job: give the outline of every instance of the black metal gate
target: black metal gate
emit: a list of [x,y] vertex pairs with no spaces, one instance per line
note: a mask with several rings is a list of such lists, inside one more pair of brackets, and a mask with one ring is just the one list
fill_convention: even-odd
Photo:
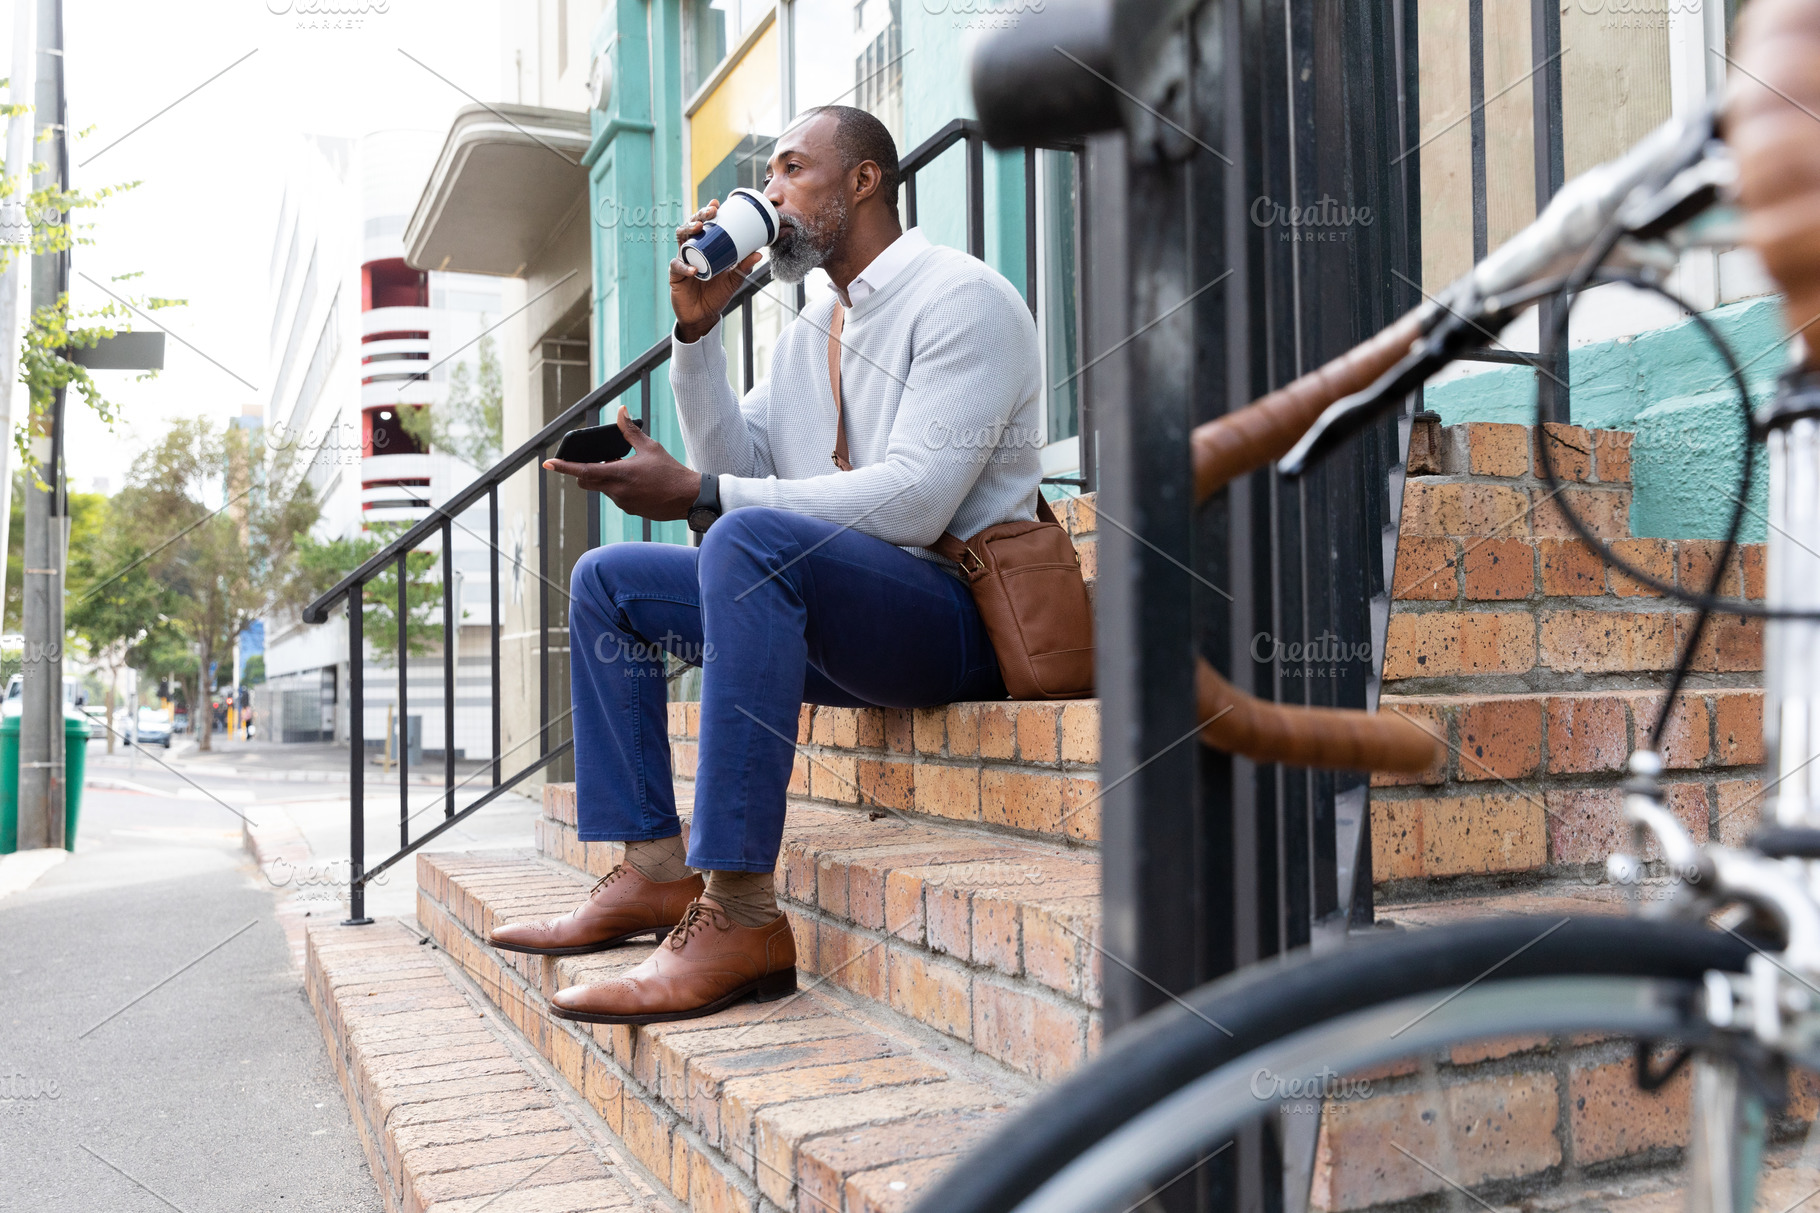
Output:
[[[990,135],[1047,138],[1118,125],[1090,139],[1088,156],[1090,393],[1097,412],[1101,534],[1098,615],[1103,730],[1104,991],[1109,1032],[1193,986],[1287,949],[1335,938],[1372,917],[1365,777],[1257,765],[1198,745],[1192,669],[1198,651],[1241,690],[1285,702],[1375,707],[1402,481],[1399,421],[1387,421],[1297,483],[1260,471],[1195,510],[1188,438],[1193,425],[1234,409],[1334,357],[1420,302],[1414,0],[1210,0],[1200,5],[1131,0],[1112,8],[1109,27],[1086,10],[1004,37],[988,53],[997,87],[976,69],[976,94]],[[1171,1208],[1266,1208],[1275,1189],[1262,1178],[1284,1164],[1255,1139],[1212,1160],[1160,1199]]]

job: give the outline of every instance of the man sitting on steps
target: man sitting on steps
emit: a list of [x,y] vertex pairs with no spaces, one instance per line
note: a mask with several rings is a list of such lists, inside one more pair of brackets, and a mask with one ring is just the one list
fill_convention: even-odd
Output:
[[[624,841],[625,858],[568,917],[497,928],[494,946],[549,956],[599,951],[632,937],[664,936],[656,952],[619,978],[557,992],[555,1014],[596,1023],[647,1023],[702,1016],[749,997],[780,998],[796,988],[793,934],[773,895],[801,704],[917,708],[1005,695],[993,649],[967,586],[950,563],[924,549],[946,531],[967,538],[992,525],[1036,516],[1041,385],[1035,323],[1017,289],[983,262],[899,227],[897,151],[886,128],[865,111],[836,105],[811,111],[777,139],[764,190],[782,218],[769,258],[774,279],[794,284],[819,265],[838,295],[811,305],[778,337],[768,377],[739,400],[729,388],[719,315],[758,259],[704,282],[678,257],[669,272],[675,322],[671,380],[692,471],[618,413],[635,454],[613,464],[546,463],[640,517],[688,520],[702,535],[700,547],[622,542],[590,550],[573,570],[570,642],[579,834],[584,841]],[[703,668],[695,810],[686,854],[671,783],[663,651]],[[831,381],[831,342],[837,339],[844,451]],[[717,213],[713,201],[676,232],[680,245]]]

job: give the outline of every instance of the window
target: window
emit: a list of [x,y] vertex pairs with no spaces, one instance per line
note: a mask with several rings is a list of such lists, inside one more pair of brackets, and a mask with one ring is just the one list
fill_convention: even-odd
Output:
[[904,142],[903,126],[902,29],[900,1],[859,0],[855,7],[855,76],[854,105],[871,113],[885,125],[901,148]]
[[428,274],[407,265],[401,257],[370,262],[362,267],[362,311],[386,307],[427,307],[429,302]]
[[774,8],[773,0],[684,0],[683,92],[685,99],[697,92],[742,37]]
[[1070,152],[1045,150],[1040,153],[1039,178],[1039,285],[1047,400],[1046,442],[1056,444],[1078,436],[1080,429],[1082,381],[1080,371],[1079,181],[1077,157]]
[[426,406],[376,406],[363,410],[363,457],[386,455],[427,453],[427,448],[405,429],[401,417],[402,409]]

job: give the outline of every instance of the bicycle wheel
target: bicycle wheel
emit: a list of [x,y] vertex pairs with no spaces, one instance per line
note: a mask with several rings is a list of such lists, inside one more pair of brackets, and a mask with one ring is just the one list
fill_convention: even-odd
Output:
[[[1525,1208],[1678,1208],[1679,1193],[1716,1184],[1743,1194],[1768,1148],[1767,1193],[1820,1197],[1820,1155],[1804,1140],[1819,1082],[1798,1073],[1785,1111],[1780,1063],[1735,1036],[1715,1034],[1701,1013],[1701,982],[1707,971],[1742,972],[1752,947],[1735,936],[1686,924],[1623,918],[1508,918],[1368,940],[1328,956],[1296,956],[1215,982],[1141,1020],[1109,1043],[1101,1057],[1032,1104],[944,1177],[915,1205],[918,1213],[1117,1213],[1149,1207],[1190,1208],[1193,1187],[1245,1207],[1295,1210],[1435,1207],[1449,1198],[1465,1209],[1519,1200]],[[1635,1063],[1640,1047],[1652,1068],[1674,1067],[1654,1094],[1638,1090]]]

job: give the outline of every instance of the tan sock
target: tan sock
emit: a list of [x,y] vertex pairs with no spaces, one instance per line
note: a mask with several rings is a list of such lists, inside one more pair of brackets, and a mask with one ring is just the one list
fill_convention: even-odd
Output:
[[625,862],[647,879],[656,882],[669,882],[686,878],[691,871],[686,862],[686,846],[681,835],[661,839],[630,841],[625,844]]
[[705,897],[721,907],[736,924],[747,927],[758,927],[773,921],[781,914],[774,893],[775,872],[711,871],[707,873]]

